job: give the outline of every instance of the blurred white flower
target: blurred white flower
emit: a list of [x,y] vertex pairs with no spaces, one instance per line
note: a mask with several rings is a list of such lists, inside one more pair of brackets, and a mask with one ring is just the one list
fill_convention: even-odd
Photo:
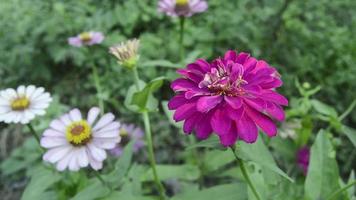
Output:
[[94,170],[98,170],[102,168],[103,162],[106,158],[107,154],[105,150],[114,148],[121,139],[118,135],[120,128],[120,122],[114,121],[115,117],[112,113],[107,113],[97,120],[100,110],[99,108],[94,107],[89,110],[87,118],[83,120],[81,113],[78,109],[74,109],[59,118],[52,121],[49,128],[44,131],[41,141],[41,146],[45,148],[50,149],[43,155],[43,160],[55,164],[58,170],[62,171],[67,168],[72,171],[77,171],[81,168],[86,167],[90,165]]
[[37,88],[32,85],[26,87],[22,85],[15,89],[10,88],[0,91],[0,121],[7,123],[20,123],[25,124],[29,123],[33,119],[34,119],[36,115],[44,115],[46,109],[49,105],[52,99],[49,93],[44,91],[46,90],[42,87]]
[[296,129],[300,129],[302,127],[301,122],[299,119],[292,119],[292,120],[284,122],[281,126],[279,130],[279,134],[282,138],[287,139],[285,138],[290,138],[295,139],[297,137],[296,133]]

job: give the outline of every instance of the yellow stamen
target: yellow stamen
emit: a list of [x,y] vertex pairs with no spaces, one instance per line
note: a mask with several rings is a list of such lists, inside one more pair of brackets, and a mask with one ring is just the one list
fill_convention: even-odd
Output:
[[12,110],[19,111],[24,110],[29,107],[30,103],[29,99],[26,97],[19,97],[12,101],[11,106]]
[[84,120],[80,120],[82,121],[77,121],[70,124],[66,129],[66,137],[68,141],[74,145],[83,145],[90,141],[91,137],[91,128],[89,124]]
[[91,41],[92,38],[90,33],[88,32],[84,32],[80,34],[79,37],[83,42],[87,42]]
[[119,132],[119,135],[123,137],[128,135],[128,133],[126,129],[122,128],[121,128]]
[[188,5],[189,0],[176,0],[176,5],[179,6],[184,6]]

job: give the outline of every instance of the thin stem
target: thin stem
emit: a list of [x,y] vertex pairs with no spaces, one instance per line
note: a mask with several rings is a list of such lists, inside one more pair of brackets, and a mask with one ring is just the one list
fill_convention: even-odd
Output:
[[241,169],[243,175],[250,188],[255,196],[257,200],[261,200],[261,198],[259,196],[257,191],[253,185],[251,180],[248,174],[248,172],[244,164],[243,160],[238,157],[235,151],[235,148],[233,147],[231,147],[231,149]]
[[102,97],[102,89],[101,87],[100,80],[99,78],[97,69],[95,65],[93,65],[92,68],[93,72],[92,73],[94,80],[95,87],[97,91],[97,96],[100,110],[101,114],[101,116],[104,112],[104,103]]
[[34,136],[40,146],[40,139],[33,127],[29,122],[27,125],[30,130],[31,134]]
[[179,32],[180,30],[179,35],[179,54],[180,58],[179,56],[181,62],[183,61],[184,55],[184,31],[185,25],[184,27],[185,23],[185,17],[181,17],[179,18],[180,22],[179,20],[180,25]]
[[[150,124],[149,115],[147,111],[146,111],[142,113],[143,123],[144,121],[145,132],[147,144],[147,146],[149,154],[149,161],[153,172],[154,180],[155,183],[158,189],[160,195],[160,199],[163,200],[165,199],[165,190],[158,176],[156,168],[156,164],[153,146],[151,130]],[[141,90],[140,89],[139,80],[140,80],[138,74],[137,69],[135,66],[132,70],[137,91]]]
[[356,100],[354,100],[346,110],[344,113],[339,116],[339,120],[341,121],[342,120],[349,114],[350,114],[350,113],[354,108],[356,105]]
[[327,200],[331,200],[338,196],[339,195],[344,191],[356,184],[356,180],[353,181],[346,185],[342,188],[341,188],[333,193],[328,199],[327,197]]

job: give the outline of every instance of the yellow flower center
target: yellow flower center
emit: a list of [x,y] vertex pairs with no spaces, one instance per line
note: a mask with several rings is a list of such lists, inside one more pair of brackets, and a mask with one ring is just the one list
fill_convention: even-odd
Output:
[[176,5],[179,6],[184,6],[188,5],[189,0],[176,0]]
[[84,120],[80,120],[82,121],[77,121],[70,124],[66,129],[66,137],[68,141],[69,142],[75,146],[84,145],[91,140],[91,128],[89,124]]
[[25,109],[29,107],[30,103],[29,99],[26,97],[19,97],[12,101],[11,106],[12,110],[19,111],[25,110]]
[[80,34],[79,37],[83,42],[87,42],[91,41],[92,38],[90,33],[88,32],[84,32]]
[[128,135],[128,133],[126,129],[122,128],[119,130],[119,135],[123,137]]

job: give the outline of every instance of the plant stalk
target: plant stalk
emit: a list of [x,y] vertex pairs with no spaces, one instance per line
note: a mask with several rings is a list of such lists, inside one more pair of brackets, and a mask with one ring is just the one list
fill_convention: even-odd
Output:
[[180,17],[179,20],[180,20],[179,23],[179,54],[180,62],[182,62],[184,58],[184,37],[185,21],[185,17]]
[[344,191],[356,184],[356,180],[353,181],[346,185],[342,188],[341,188],[333,193],[329,198],[326,199],[328,200],[332,200],[334,199]]
[[261,200],[257,191],[252,183],[252,182],[248,174],[248,172],[244,164],[243,160],[238,157],[235,151],[235,148],[234,147],[230,147],[234,155],[236,160],[239,165],[243,175],[250,188],[255,196],[257,200]]
[[30,130],[31,134],[34,136],[40,146],[40,139],[33,127],[29,122],[27,125]]
[[[160,199],[163,200],[165,199],[165,190],[158,176],[158,174],[156,168],[156,164],[153,146],[151,129],[150,124],[149,115],[148,111],[144,111],[142,114],[143,122],[144,122],[145,132],[146,137],[147,145],[149,156],[149,160],[153,174],[155,183],[160,195]],[[137,69],[135,66],[132,70],[136,87],[137,91],[140,91],[139,78],[138,74]]]

